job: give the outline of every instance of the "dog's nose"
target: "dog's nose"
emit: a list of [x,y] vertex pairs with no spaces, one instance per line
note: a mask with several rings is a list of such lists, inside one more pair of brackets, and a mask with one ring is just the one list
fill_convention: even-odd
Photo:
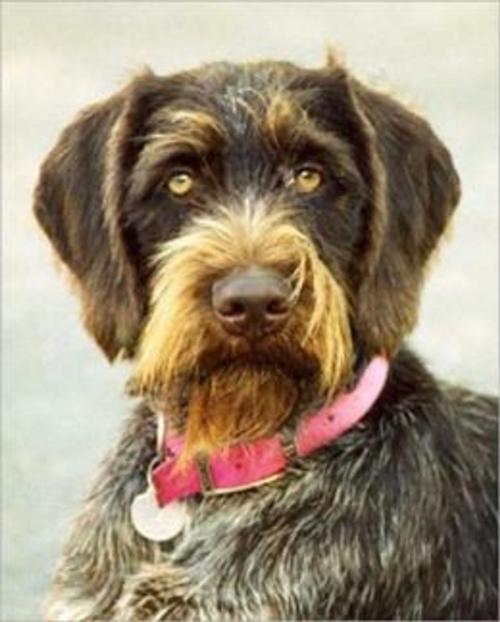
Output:
[[236,335],[249,335],[257,337],[277,331],[283,326],[290,313],[292,306],[290,298],[290,286],[285,278],[278,273],[269,269],[253,266],[244,270],[229,275],[214,282],[212,288],[212,305],[216,316],[226,331]]

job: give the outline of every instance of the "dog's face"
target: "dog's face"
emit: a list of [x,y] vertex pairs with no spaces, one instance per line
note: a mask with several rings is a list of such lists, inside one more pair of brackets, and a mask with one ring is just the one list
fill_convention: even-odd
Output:
[[163,79],[147,72],[113,97],[86,110],[65,132],[43,166],[35,203],[36,214],[63,262],[69,267],[81,294],[86,325],[110,359],[121,352],[135,359],[135,383],[140,391],[165,398],[186,433],[189,451],[198,451],[271,433],[280,426],[303,394],[331,396],[351,377],[355,360],[381,352],[391,355],[414,325],[424,267],[458,200],[458,180],[448,153],[424,121],[385,96],[369,91],[333,62],[322,70],[304,70],[289,64],[272,62],[244,65],[217,64]]

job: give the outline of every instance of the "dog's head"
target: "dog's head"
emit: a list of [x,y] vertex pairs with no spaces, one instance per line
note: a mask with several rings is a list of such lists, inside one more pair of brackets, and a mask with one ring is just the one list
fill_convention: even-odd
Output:
[[393,354],[415,323],[425,266],[459,198],[459,184],[449,154],[425,121],[390,98],[366,88],[332,60],[324,69],[308,70],[284,63],[266,62],[246,65],[214,64],[166,78],[145,72],[108,100],[86,109],[66,131],[43,165],[35,197],[35,213],[81,293],[85,325],[111,360],[121,353],[136,360],[135,380],[140,390],[168,396],[172,411],[187,412],[187,434],[196,450],[273,431],[288,416],[303,387],[329,397],[350,378],[356,359],[378,353]]

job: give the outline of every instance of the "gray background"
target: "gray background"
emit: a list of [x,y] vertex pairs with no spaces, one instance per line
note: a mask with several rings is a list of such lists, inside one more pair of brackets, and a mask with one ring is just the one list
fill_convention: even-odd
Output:
[[497,390],[497,258],[498,222],[497,209],[498,123],[497,38],[498,14],[497,3],[178,3],[3,3],[3,186],[3,319],[2,334],[3,356],[3,491],[2,621],[39,620],[39,606],[70,519],[127,407],[122,392],[127,366],[109,367],[80,327],[78,305],[53,267],[47,244],[36,231],[30,212],[31,194],[40,161],[55,140],[59,131],[83,105],[110,93],[144,62],[163,74],[213,59],[241,60],[274,57],[314,66],[323,63],[325,44],[335,42],[345,53],[349,66],[364,77],[395,92],[423,112],[452,151],[463,182],[463,199],[455,221],[452,240],[443,247],[425,292],[420,323],[412,341],[438,374],[483,390]]

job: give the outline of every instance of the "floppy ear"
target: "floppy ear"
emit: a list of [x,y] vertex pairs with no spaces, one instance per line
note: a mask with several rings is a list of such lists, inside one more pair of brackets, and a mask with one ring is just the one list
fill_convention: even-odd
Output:
[[353,80],[351,87],[353,102],[359,111],[371,146],[370,165],[377,183],[375,207],[372,211],[366,255],[363,260],[361,277],[355,307],[355,330],[365,350],[369,353],[384,351],[389,354],[395,351],[416,322],[420,294],[427,262],[447,224],[460,196],[459,180],[449,153],[424,120],[387,96],[371,91]]
[[126,175],[134,156],[134,140],[141,115],[146,114],[140,104],[144,94],[151,90],[152,74],[146,74],[137,78],[116,95],[83,111],[80,115],[62,134],[58,142],[43,163],[35,192],[34,213],[61,261],[69,270],[80,295],[85,326],[111,361],[118,355],[130,356],[134,349],[144,312],[144,297],[135,266],[123,235],[119,207],[126,184]]

